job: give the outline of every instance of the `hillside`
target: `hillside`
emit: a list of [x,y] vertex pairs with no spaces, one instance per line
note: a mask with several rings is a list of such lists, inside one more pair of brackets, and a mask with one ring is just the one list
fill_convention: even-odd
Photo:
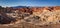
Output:
[[19,8],[7,7],[6,8],[0,7],[0,27],[3,28],[60,28],[59,25],[60,27],[60,6],[55,6],[51,7],[19,7],[21,8],[17,7]]

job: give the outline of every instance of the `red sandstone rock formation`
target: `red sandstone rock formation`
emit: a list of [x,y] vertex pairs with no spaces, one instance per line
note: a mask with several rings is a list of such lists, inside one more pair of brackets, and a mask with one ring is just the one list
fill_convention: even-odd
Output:
[[[9,22],[10,19],[8,18],[9,16],[13,18],[14,17],[14,19],[16,18],[18,20],[19,20],[18,23],[25,22],[26,23],[34,24],[34,25],[50,25],[50,24],[60,24],[60,6],[54,6],[54,7],[32,7],[30,8],[28,7],[28,8],[4,8],[4,11],[2,10],[2,11],[0,11],[0,15],[5,16],[3,17],[3,21],[7,21],[7,22],[3,22],[3,23],[8,23],[8,22],[10,23],[11,21]],[[21,23],[24,24],[24,26],[27,24]],[[28,27],[29,25],[27,25]],[[17,25],[19,25],[17,24]],[[15,16],[15,17],[14,16]],[[5,18],[5,19],[4,19]],[[1,22],[0,22],[1,23]]]

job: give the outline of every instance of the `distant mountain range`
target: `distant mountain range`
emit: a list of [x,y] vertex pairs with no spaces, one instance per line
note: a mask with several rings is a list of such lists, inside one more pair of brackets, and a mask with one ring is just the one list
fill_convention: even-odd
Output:
[[13,6],[15,7],[11,7],[14,8],[25,8],[30,6]]

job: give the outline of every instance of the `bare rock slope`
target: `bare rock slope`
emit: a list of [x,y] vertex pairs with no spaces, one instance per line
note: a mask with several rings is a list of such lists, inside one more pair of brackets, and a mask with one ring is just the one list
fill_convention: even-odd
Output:
[[[11,8],[6,8],[10,10],[7,10],[8,12],[4,12],[2,11],[2,12],[0,12],[0,28],[60,28],[59,26],[60,26],[60,6],[54,6],[54,7],[31,7],[31,8],[17,8],[17,9],[14,9],[14,8],[11,9]],[[11,11],[11,12],[10,12]],[[8,12],[9,12],[9,13]],[[3,23],[3,24],[2,24]]]

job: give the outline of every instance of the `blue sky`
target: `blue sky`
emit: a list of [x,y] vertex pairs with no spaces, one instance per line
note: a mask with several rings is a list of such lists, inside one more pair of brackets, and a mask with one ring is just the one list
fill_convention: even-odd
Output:
[[60,6],[60,0],[0,0],[0,6],[6,7],[6,6],[10,7],[11,6]]

